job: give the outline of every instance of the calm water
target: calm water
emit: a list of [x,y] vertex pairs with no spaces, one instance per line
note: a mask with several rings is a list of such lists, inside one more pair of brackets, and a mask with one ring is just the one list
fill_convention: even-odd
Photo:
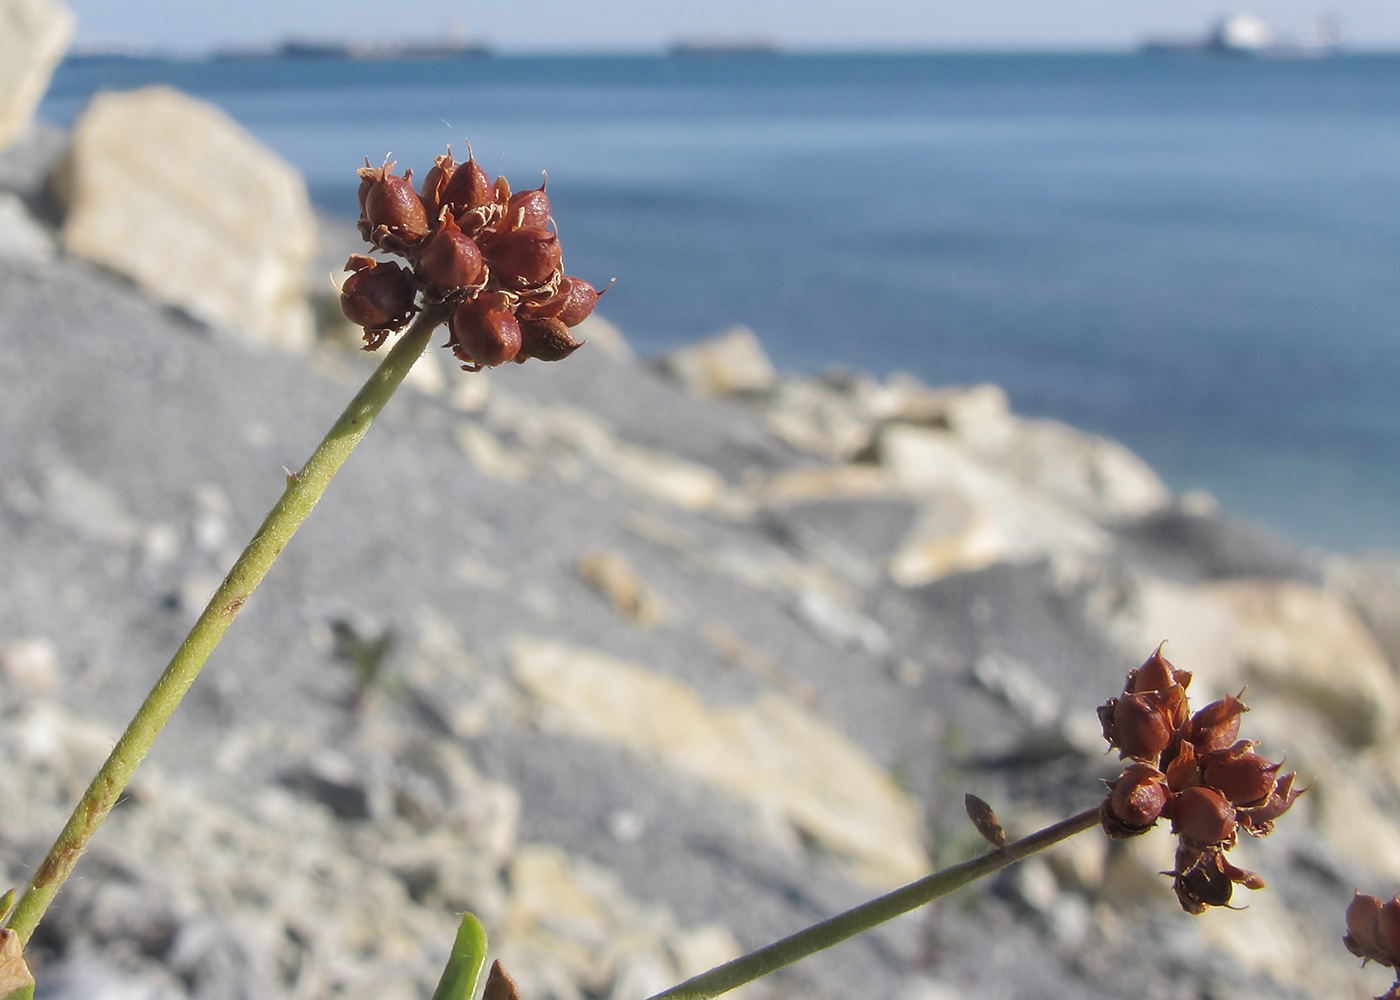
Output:
[[1006,387],[1019,411],[1057,417],[1122,439],[1154,464],[1174,488],[1206,487],[1230,509],[1302,542],[1344,549],[1400,546],[1400,57],[1348,57],[1312,62],[1125,56],[941,56],[498,59],[432,63],[84,61],[64,65],[41,113],[66,122],[94,89],[168,81],[218,104],[303,170],[317,204],[345,215],[354,212],[355,165],[389,152],[421,172],[450,141],[460,154],[467,136],[484,166],[528,187],[545,167],[571,271],[600,283],[618,277],[603,309],[647,353],[742,322],[755,328],[780,366],[808,371],[845,363],[883,373],[900,367],[936,383],[994,380]]

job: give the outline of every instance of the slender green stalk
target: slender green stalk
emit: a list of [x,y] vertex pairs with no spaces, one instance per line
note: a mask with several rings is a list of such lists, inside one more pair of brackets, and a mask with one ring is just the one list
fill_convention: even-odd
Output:
[[334,474],[354,449],[424,349],[433,330],[446,318],[443,307],[428,307],[382,361],[298,473],[288,476],[286,489],[209,602],[85,792],[19,902],[7,925],[27,944],[41,917],[157,736],[239,611],[323,494]]
[[1004,847],[990,851],[974,859],[947,868],[690,979],[648,999],[651,1000],[709,1000],[908,912],[1099,823],[1099,810],[1097,806]]

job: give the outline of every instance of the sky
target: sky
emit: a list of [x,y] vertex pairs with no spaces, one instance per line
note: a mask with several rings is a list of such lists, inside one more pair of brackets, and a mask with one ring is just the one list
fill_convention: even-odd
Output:
[[290,38],[321,40],[418,40],[465,34],[503,52],[656,51],[683,37],[769,37],[785,49],[909,50],[914,49],[1110,49],[1131,47],[1147,36],[1190,36],[1200,34],[1224,13],[1250,9],[1286,32],[1328,16],[1338,21],[1348,47],[1400,49],[1400,0],[1256,0],[1252,9],[1223,0],[892,0],[706,0],[704,4],[656,2],[652,0],[599,0],[585,5],[572,0],[326,0],[241,0],[233,4],[197,4],[182,0],[66,0],[79,16],[79,45],[119,45],[196,52],[227,46],[258,46]]

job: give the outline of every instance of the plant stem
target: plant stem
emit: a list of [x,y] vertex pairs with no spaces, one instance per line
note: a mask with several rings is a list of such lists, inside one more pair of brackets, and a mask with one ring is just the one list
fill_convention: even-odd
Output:
[[439,306],[426,308],[375,370],[298,473],[288,475],[286,489],[220,585],[92,781],[44,859],[7,924],[18,935],[22,945],[27,944],[37,924],[96,831],[236,615],[323,494],[333,476],[348,457],[421,354],[435,328],[445,319],[445,308]]
[[974,859],[949,867],[713,969],[654,996],[648,1000],[708,1000],[872,928],[1087,829],[1099,823],[1099,807],[1095,807],[1001,848],[992,850]]

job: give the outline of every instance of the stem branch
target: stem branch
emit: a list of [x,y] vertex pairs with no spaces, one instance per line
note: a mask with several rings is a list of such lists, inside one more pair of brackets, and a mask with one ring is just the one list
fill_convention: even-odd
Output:
[[445,319],[445,310],[439,306],[426,308],[375,370],[298,473],[287,477],[287,487],[207,605],[87,789],[20,900],[7,925],[25,945],[72,868],[240,609],[322,496],[332,477],[352,452],[426,346],[432,331]]
[[944,869],[690,979],[648,999],[651,1000],[708,1000],[870,929],[1085,830],[1099,823],[1099,810],[1097,806],[1003,847],[989,851],[974,859]]

